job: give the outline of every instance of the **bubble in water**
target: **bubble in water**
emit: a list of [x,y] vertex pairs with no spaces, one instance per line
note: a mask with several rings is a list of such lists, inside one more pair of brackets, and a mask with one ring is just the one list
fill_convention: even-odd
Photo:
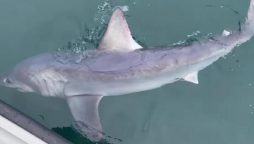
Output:
[[249,104],[250,112],[251,116],[252,115],[254,114],[254,104]]
[[191,34],[187,35],[187,39],[182,41],[179,41],[170,45],[170,46],[174,47],[181,46],[188,46],[192,44],[197,41],[199,41],[199,40],[202,36],[202,35],[200,31],[196,31]]
[[[65,46],[58,49],[59,52],[72,53],[79,54],[83,54],[83,52],[89,49],[95,49],[98,45],[101,38],[106,28],[106,23],[109,18],[109,17],[112,12],[112,5],[110,1],[111,0],[106,0],[99,4],[97,8],[97,12],[94,17],[94,21],[90,25],[86,25],[84,26],[84,30],[81,35],[81,36],[74,40],[72,40],[65,45]],[[127,9],[125,6],[124,9]]]
[[97,9],[98,11],[95,16],[94,20],[97,21],[101,22],[99,23],[101,24],[105,24],[109,17],[109,14],[112,10],[112,5],[110,1],[111,0],[105,0],[102,4],[98,5]]
[[[97,11],[95,15],[94,16],[94,21],[92,21],[92,23],[84,25],[84,30],[85,31],[81,32],[81,36],[76,39],[72,40],[65,45],[65,46],[58,49],[57,52],[58,52],[62,53],[56,56],[61,60],[61,62],[65,63],[69,60],[66,59],[71,59],[71,57],[74,53],[74,55],[79,54],[83,56],[86,52],[88,50],[97,48],[102,37],[106,29],[108,21],[115,7],[112,0],[103,0],[97,7]],[[123,11],[129,11],[129,6],[127,5],[122,5],[124,6],[119,6],[122,10]],[[76,60],[77,64],[78,63],[82,61],[82,57]]]
[[200,31],[196,31],[196,32],[191,33],[193,34],[187,35],[188,38],[199,36],[201,33]]

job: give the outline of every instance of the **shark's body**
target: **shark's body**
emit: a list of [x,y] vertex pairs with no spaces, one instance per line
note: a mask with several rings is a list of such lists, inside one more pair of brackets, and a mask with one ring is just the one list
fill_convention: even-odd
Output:
[[[157,88],[163,85],[183,79],[190,75],[192,75],[194,79],[189,79],[189,81],[197,83],[196,78],[198,72],[229,52],[231,51],[232,45],[231,39],[237,39],[239,38],[233,35],[231,36],[221,36],[220,39],[200,42],[187,47],[165,48],[157,48],[141,50],[137,50],[126,53],[127,52],[115,51],[93,50],[85,52],[82,56],[73,54],[62,60],[66,53],[49,53],[36,56],[29,59],[20,64],[25,70],[30,72],[29,80],[34,84],[32,88],[46,96],[71,96],[88,95],[115,96],[152,89]],[[223,38],[223,42],[219,40]],[[234,43],[235,45],[239,43]]]
[[157,88],[166,84],[174,82],[183,79],[194,83],[198,83],[198,72],[230,52],[234,47],[243,43],[250,39],[254,33],[254,0],[251,1],[247,19],[241,31],[228,33],[226,30],[223,34],[210,39],[196,42],[189,46],[170,48],[162,48],[144,49],[137,43],[133,40],[129,31],[128,26],[122,14],[121,10],[116,9],[111,19],[107,30],[97,50],[86,51],[81,55],[72,54],[66,57],[66,53],[47,53],[30,58],[17,65],[9,75],[1,80],[4,86],[17,88],[21,91],[33,92],[37,92],[45,96],[54,96],[63,97],[67,99],[69,105],[75,120],[84,123],[90,127],[83,127],[82,131],[92,140],[99,140],[102,136],[100,132],[102,130],[98,113],[98,106],[100,99],[104,96],[117,96]]

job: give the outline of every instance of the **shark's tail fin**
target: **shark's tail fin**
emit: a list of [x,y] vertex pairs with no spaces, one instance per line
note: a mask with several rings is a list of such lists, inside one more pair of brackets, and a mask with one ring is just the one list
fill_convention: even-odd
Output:
[[254,35],[254,0],[250,0],[250,3],[248,12],[246,20],[244,26],[244,31],[248,33],[249,35],[250,33],[250,36]]
[[250,3],[247,15],[245,22],[243,26],[240,30],[239,33],[240,31],[240,37],[237,37],[240,39],[236,42],[238,43],[233,43],[234,47],[237,45],[239,45],[251,39],[254,35],[254,0],[250,0]]

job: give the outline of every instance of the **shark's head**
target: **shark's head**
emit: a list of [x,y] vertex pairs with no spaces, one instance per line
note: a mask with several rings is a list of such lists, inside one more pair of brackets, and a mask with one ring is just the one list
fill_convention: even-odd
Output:
[[14,88],[18,90],[18,91],[25,92],[34,92],[33,88],[30,86],[29,85],[28,81],[26,80],[27,78],[27,74],[25,73],[20,69],[14,68],[11,72],[0,76],[0,86],[6,86],[4,87]]

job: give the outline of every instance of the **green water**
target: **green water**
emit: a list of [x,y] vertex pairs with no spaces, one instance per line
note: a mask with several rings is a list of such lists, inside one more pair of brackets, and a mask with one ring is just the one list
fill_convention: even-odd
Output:
[[[121,144],[249,144],[254,143],[254,70],[253,66],[254,58],[254,39],[253,39],[235,50],[224,59],[220,60],[199,73],[200,84],[196,85],[186,82],[178,82],[154,90],[117,97],[107,97],[102,100],[100,107],[100,114],[103,127],[107,135],[122,139]],[[99,13],[97,7],[103,5],[104,1],[89,0],[0,0],[0,73],[4,72],[9,69],[24,58],[45,52],[53,51],[66,45],[68,41],[78,38],[83,33],[85,25],[93,29],[97,23],[93,20]],[[244,20],[248,6],[249,0],[141,0],[125,0],[121,1],[113,1],[114,5],[119,4],[129,6],[129,10],[126,14],[129,25],[135,38],[150,47],[169,44],[186,39],[187,35],[200,30],[202,34],[215,33],[221,33],[223,29],[238,29],[238,20]],[[60,99],[42,97],[36,94],[21,93],[11,89],[0,87],[0,98],[47,127],[52,128],[60,134],[76,143],[90,143],[68,128],[62,130],[61,127],[70,127],[72,119],[65,101]],[[220,5],[225,5],[238,11],[239,16],[227,8],[219,8]],[[206,5],[215,5],[215,7],[210,7]]]

